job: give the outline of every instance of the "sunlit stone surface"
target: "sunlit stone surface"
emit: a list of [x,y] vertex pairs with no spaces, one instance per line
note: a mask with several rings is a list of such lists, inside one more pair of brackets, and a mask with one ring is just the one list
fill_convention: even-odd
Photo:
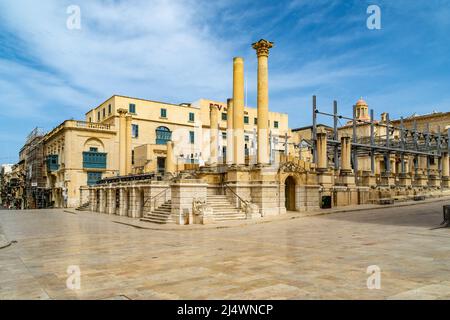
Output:
[[[205,229],[204,225],[193,229],[165,230],[141,229],[123,224],[134,220],[128,218],[89,213],[72,214],[58,210],[18,212],[0,210],[0,224],[9,241],[18,241],[11,246],[0,250],[0,299],[316,299],[385,299],[389,298],[410,299],[422,298],[439,299],[450,299],[450,229],[429,230],[442,222],[442,205],[449,202],[438,200],[433,203],[404,207],[333,214],[222,229]],[[67,268],[71,265],[79,266],[81,273],[81,290],[71,290],[66,288]],[[369,290],[366,284],[368,276],[366,270],[372,264],[381,268],[381,290]]]

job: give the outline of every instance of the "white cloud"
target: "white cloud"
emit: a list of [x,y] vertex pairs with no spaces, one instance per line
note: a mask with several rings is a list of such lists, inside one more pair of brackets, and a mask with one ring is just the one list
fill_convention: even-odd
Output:
[[[52,0],[43,2],[27,1],[7,1],[10,3],[0,5],[7,25],[26,45],[27,54],[54,73],[47,76],[63,79],[65,84],[73,88],[91,92],[93,97],[103,99],[115,93],[121,93],[163,99],[195,99],[198,93],[209,93],[218,94],[228,88],[229,64],[221,46],[230,44],[216,39],[208,33],[201,19],[204,13],[201,6],[189,1],[137,1],[132,5],[123,1],[80,1],[82,30],[68,30],[65,23],[67,18],[66,7],[71,3]],[[52,93],[64,95],[66,89],[60,87]]]

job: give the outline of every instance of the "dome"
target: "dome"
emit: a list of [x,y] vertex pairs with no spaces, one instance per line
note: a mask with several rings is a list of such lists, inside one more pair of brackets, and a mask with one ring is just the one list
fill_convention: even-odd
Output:
[[364,98],[361,98],[356,102],[356,106],[368,106],[368,105],[365,100],[362,99]]

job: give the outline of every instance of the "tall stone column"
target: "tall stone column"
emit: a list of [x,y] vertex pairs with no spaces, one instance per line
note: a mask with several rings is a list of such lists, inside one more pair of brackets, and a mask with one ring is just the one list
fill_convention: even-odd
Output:
[[233,143],[233,100],[228,98],[227,103],[227,144],[226,161],[228,165],[232,165],[234,160]]
[[341,162],[340,175],[339,180],[342,185],[351,186],[355,186],[355,178],[352,171],[351,162],[352,151],[351,144],[351,138],[347,136],[341,138]]
[[165,170],[166,174],[170,174],[175,175],[176,171],[176,164],[174,155],[173,151],[174,147],[174,142],[172,141],[168,141],[167,144],[167,150],[165,164]]
[[234,164],[238,166],[245,164],[244,143],[244,61],[242,57],[234,58],[233,65],[233,130],[233,134]]
[[126,174],[131,174],[132,172],[132,116],[127,114],[126,119]]
[[126,136],[127,132],[126,127],[127,123],[126,118],[127,110],[125,109],[120,109],[118,110],[119,116],[119,174],[122,176],[127,174],[127,157],[126,153],[127,147],[127,141]]
[[326,132],[318,132],[317,135],[317,170],[322,172],[327,171],[328,167],[327,158],[327,139]]
[[352,172],[351,163],[351,138],[349,137],[342,137],[341,140],[341,167],[340,172],[350,173]]
[[442,188],[450,188],[450,171],[449,154],[450,153],[446,152],[442,154]]
[[217,107],[213,105],[210,108],[210,157],[209,164],[213,166],[216,166],[218,162],[218,149],[219,129],[218,131],[219,125],[219,111]]
[[269,153],[269,143],[268,139],[269,129],[269,103],[268,80],[268,63],[269,49],[273,47],[273,43],[263,39],[251,45],[256,50],[258,61],[257,84],[257,117],[258,139],[258,144],[257,163],[263,165],[270,164]]

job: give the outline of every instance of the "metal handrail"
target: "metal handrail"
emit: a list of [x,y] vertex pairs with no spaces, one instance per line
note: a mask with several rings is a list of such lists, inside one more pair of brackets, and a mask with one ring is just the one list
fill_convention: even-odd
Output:
[[[166,193],[170,188],[171,187],[166,187],[166,188],[161,191],[161,192],[154,196],[149,198],[144,202],[143,207],[145,207],[148,202],[149,201],[153,201],[151,200],[157,201],[155,200],[161,196],[161,195]],[[155,203],[156,205],[156,202]]]
[[250,202],[246,200],[241,197],[233,190],[231,188],[228,184],[224,183],[223,182],[223,186],[229,190],[238,198],[240,202],[242,202],[246,205],[250,204],[248,203]]

